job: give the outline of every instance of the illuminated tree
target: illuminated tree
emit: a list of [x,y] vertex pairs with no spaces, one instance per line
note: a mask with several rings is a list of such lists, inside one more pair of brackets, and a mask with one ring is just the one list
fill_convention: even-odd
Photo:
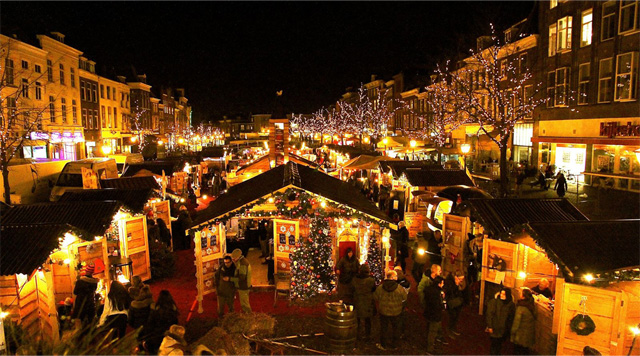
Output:
[[384,267],[382,262],[383,256],[381,248],[377,238],[375,234],[371,234],[369,240],[368,250],[367,257],[367,263],[369,264],[373,278],[374,278],[376,285],[380,283],[383,279],[384,275]]

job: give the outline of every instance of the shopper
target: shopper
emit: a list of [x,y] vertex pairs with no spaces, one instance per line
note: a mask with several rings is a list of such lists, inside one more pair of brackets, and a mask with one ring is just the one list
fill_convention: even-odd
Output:
[[428,242],[424,237],[423,233],[418,233],[413,250],[412,261],[413,263],[411,272],[416,284],[420,283],[428,257],[427,250],[428,252]]
[[235,267],[234,277],[231,279],[234,283],[237,290],[241,306],[243,312],[248,313],[252,311],[250,304],[249,294],[251,287],[251,266],[247,259],[242,255],[242,251],[238,248],[233,250],[231,257]]
[[490,352],[491,355],[500,355],[504,340],[509,337],[515,312],[515,306],[512,300],[511,289],[504,287],[494,299],[490,300],[488,304],[486,320],[487,326],[486,331],[489,333],[491,341]]
[[128,321],[128,312],[131,301],[130,295],[124,285],[118,281],[112,281],[104,304],[104,308],[102,312],[98,326],[108,329],[115,329],[115,335],[118,339],[124,337]]
[[404,221],[400,221],[398,225],[399,226],[398,235],[398,239],[396,242],[396,266],[401,266],[403,274],[406,270],[406,262],[405,260],[408,256],[408,248],[409,234],[408,230]]
[[358,273],[352,282],[354,289],[354,307],[356,312],[358,325],[358,338],[361,334],[361,326],[364,321],[364,331],[365,337],[361,340],[366,341],[370,340],[371,334],[371,318],[374,313],[373,293],[376,289],[375,282],[371,274],[369,265],[365,263],[366,264],[361,265]]
[[535,345],[535,302],[531,292],[529,289],[522,289],[522,297],[517,304],[513,324],[511,328],[511,341],[514,345],[514,354],[519,355],[531,355],[533,346]]
[[426,287],[424,292],[425,296],[425,305],[424,314],[427,321],[427,352],[431,354],[435,353],[436,342],[443,342],[442,333],[442,315],[444,310],[444,306],[442,294],[442,289],[444,285],[444,279],[440,276],[436,276],[433,281],[433,283]]
[[77,320],[76,324],[80,324],[83,334],[87,332],[88,326],[93,322],[96,313],[95,298],[98,283],[98,279],[92,277],[95,270],[95,265],[92,263],[86,265],[81,273],[81,277],[76,282],[73,293],[76,297],[71,316],[71,318]]
[[[441,276],[442,272],[441,266],[437,264],[432,264],[430,269],[425,272],[417,289],[421,306],[425,306],[424,292],[427,286],[431,285],[437,276]],[[428,275],[425,274],[429,271]]]
[[353,304],[353,288],[352,281],[359,270],[359,264],[351,247],[350,247],[345,250],[345,255],[341,258],[336,266],[336,272],[338,275],[338,298],[349,304]]
[[234,311],[234,300],[236,289],[234,282],[230,280],[234,277],[236,268],[231,257],[227,255],[223,259],[223,263],[216,272],[215,276],[216,294],[217,294],[218,316],[221,319],[224,315],[225,306],[227,306],[230,313]]
[[[375,345],[381,350],[393,349],[397,348],[399,343],[400,331],[398,323],[400,315],[407,298],[407,292],[397,284],[397,273],[393,270],[386,271],[385,279],[380,286],[379,285],[374,293],[374,299],[377,303],[378,312],[380,315],[380,343]],[[388,335],[391,335],[391,341],[387,342]],[[388,329],[391,325],[391,330]]]
[[169,291],[162,289],[155,303],[151,305],[151,311],[149,317],[142,330],[140,338],[144,343],[148,352],[152,354],[156,354],[164,336],[164,333],[174,324],[178,324],[178,309]]
[[440,230],[436,230],[433,234],[428,241],[428,249],[430,261],[431,265],[432,264],[442,265],[442,254],[441,250],[444,245],[442,239],[442,235]]
[[142,327],[149,317],[151,305],[153,302],[152,294],[149,286],[143,283],[138,275],[132,278],[132,285],[129,289],[129,294],[132,300],[129,310],[129,325],[135,329]]
[[188,355],[190,354],[187,343],[184,338],[185,333],[185,329],[183,326],[175,324],[176,325],[171,325],[169,329],[165,334],[158,351],[158,355],[163,356],[177,356]]
[[564,197],[565,194],[568,188],[568,185],[565,177],[563,173],[559,173],[557,177],[556,183],[554,187],[559,197]]
[[[395,266],[393,271],[396,271],[397,277],[397,282],[399,286],[403,288],[408,296],[411,284],[403,272],[401,266]],[[399,316],[398,326],[400,331],[400,339],[404,339],[405,335],[406,317],[406,313],[407,301],[405,300],[402,310],[401,314]]]
[[465,275],[460,271],[455,271],[455,273],[450,273],[445,280],[445,284],[444,288],[446,299],[448,319],[448,334],[451,338],[455,338],[455,336],[459,336],[460,334],[457,330],[457,323],[464,301],[463,292]]

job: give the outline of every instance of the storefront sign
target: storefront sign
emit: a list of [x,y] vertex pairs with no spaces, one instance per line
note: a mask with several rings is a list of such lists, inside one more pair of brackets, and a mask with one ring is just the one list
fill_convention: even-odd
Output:
[[289,259],[289,254],[295,250],[295,245],[299,237],[299,221],[273,219],[274,231],[274,255],[276,259],[276,270],[282,272],[290,270]]
[[407,228],[409,232],[409,238],[412,239],[416,238],[418,232],[422,232],[427,229],[426,224],[426,217],[423,212],[406,212],[404,216],[404,220]]
[[31,140],[48,140],[49,138],[49,134],[42,132],[31,132],[30,135]]
[[58,143],[62,142],[62,134],[59,132],[52,132],[50,137],[50,141],[53,143]]
[[621,125],[617,122],[601,122],[600,125],[600,136],[605,136],[611,138],[618,136],[640,136],[640,125],[633,125],[630,121],[625,125]]

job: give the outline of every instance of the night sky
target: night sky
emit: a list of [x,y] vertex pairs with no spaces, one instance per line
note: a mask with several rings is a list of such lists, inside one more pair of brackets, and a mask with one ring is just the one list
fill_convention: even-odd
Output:
[[368,82],[372,73],[385,80],[398,73],[430,73],[436,63],[461,53],[467,53],[479,35],[489,34],[489,22],[502,29],[530,15],[534,7],[533,2],[274,2],[73,2],[3,2],[0,6],[0,28],[3,35],[17,34],[21,40],[36,44],[36,35],[57,31],[66,35],[65,43],[84,52],[84,56],[96,62],[98,74],[114,73],[131,76],[133,66],[138,74],[147,73],[148,83],[155,87],[166,86],[183,87],[194,111],[194,121],[219,119],[224,115],[268,113],[272,111],[276,91],[284,90],[284,101],[288,112],[309,113],[323,106],[334,104],[349,86],[357,88],[361,82]]

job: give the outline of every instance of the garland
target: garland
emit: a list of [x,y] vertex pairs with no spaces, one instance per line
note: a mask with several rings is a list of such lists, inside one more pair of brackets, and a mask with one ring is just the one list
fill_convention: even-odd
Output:
[[588,315],[584,314],[577,314],[571,319],[570,324],[570,329],[574,332],[579,335],[585,336],[590,334],[594,332],[596,327],[594,322]]

